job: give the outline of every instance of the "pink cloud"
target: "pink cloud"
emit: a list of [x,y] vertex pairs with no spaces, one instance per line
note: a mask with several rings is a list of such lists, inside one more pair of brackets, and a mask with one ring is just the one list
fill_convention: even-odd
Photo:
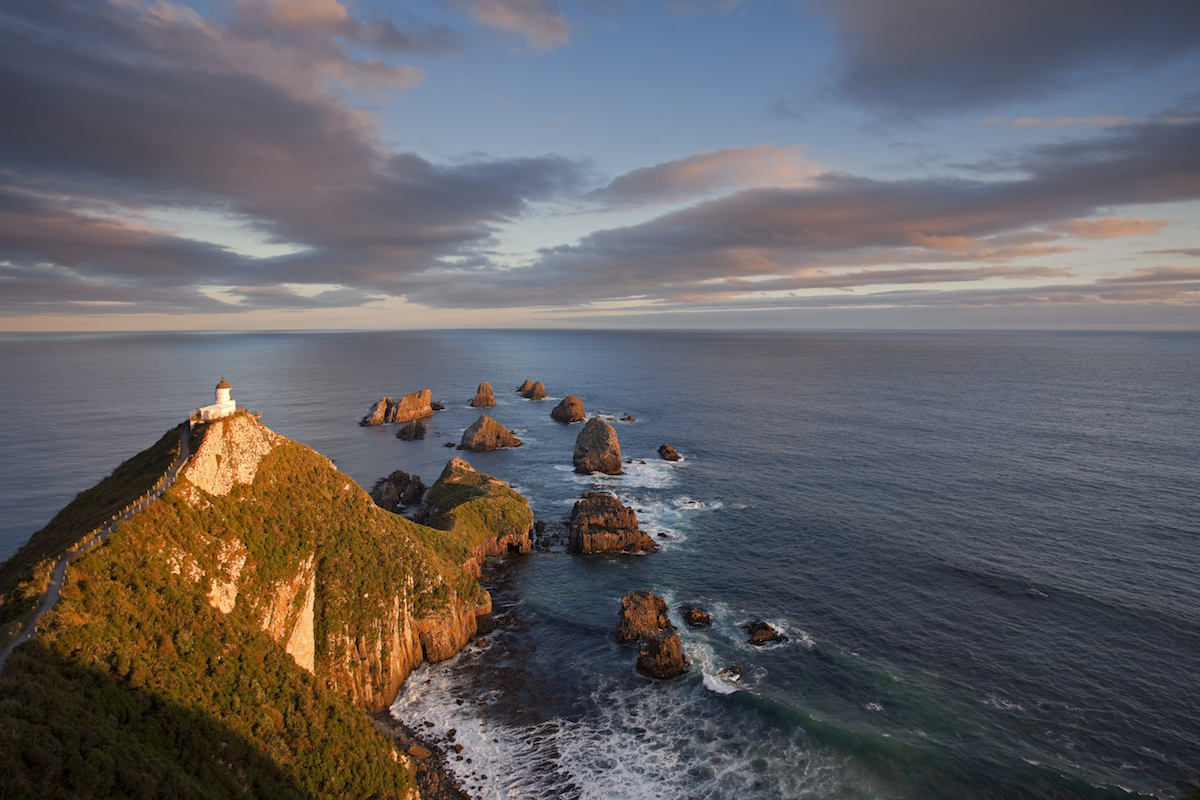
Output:
[[478,24],[523,36],[530,45],[539,50],[550,50],[566,44],[570,41],[569,19],[549,0],[474,0],[470,7],[470,17]]
[[1051,229],[1074,236],[1087,239],[1107,239],[1135,235],[1152,235],[1158,233],[1161,228],[1168,224],[1166,220],[1151,220],[1134,217],[1108,217],[1097,219],[1075,219],[1054,225]]

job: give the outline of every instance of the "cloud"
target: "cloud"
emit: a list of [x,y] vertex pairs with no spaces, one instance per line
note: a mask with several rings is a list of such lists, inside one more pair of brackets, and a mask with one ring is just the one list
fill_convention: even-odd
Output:
[[1169,223],[1165,220],[1151,220],[1134,217],[1123,218],[1110,217],[1093,220],[1085,219],[1070,220],[1053,226],[1054,230],[1085,239],[1107,239],[1135,235],[1153,235]]
[[731,148],[697,153],[684,158],[636,169],[617,177],[605,187],[590,193],[589,198],[612,207],[632,207],[693,199],[725,189],[761,186],[798,186],[806,184],[826,169],[804,158],[804,147],[761,144],[756,146]]
[[[984,262],[1004,266],[1014,260],[1070,251],[1064,236],[1091,238],[1152,233],[1163,223],[1139,218],[1094,217],[1097,211],[1115,206],[1177,202],[1200,198],[1200,122],[1118,128],[1099,136],[1019,151],[1004,166],[1025,176],[1006,180],[937,179],[881,181],[826,171],[800,187],[746,189],[659,216],[641,224],[594,232],[573,245],[547,248],[529,268],[475,273],[467,280],[439,280],[430,273],[411,297],[433,305],[525,305],[563,306],[597,302],[673,302],[689,293],[700,295],[799,288],[844,288],[846,269],[864,268],[853,280],[854,286],[882,285],[898,276],[888,274],[899,265],[941,264],[959,270]],[[1014,277],[1048,277],[1050,273],[1016,271]],[[678,180],[649,181],[650,187],[674,186]],[[646,174],[671,176],[672,170],[655,168]],[[966,273],[944,273],[945,280],[961,280]],[[721,290],[704,285],[721,281]]]
[[984,121],[983,125],[993,127],[1026,128],[1107,127],[1115,127],[1134,124],[1128,116],[1120,115],[1118,116],[1096,116],[1088,118],[1059,117],[1053,118],[1022,117],[1010,120],[1000,116],[993,116]]
[[1180,248],[1176,249],[1167,249],[1142,251],[1147,254],[1163,254],[1180,255],[1200,257],[1200,248]]
[[[353,58],[323,40],[286,40],[264,48],[259,34],[222,26],[164,3],[143,12],[138,6],[13,0],[0,9],[0,171],[6,178],[0,198],[0,252],[7,309],[20,301],[34,307],[104,298],[111,311],[132,303],[198,310],[242,310],[287,299],[279,284],[338,284],[346,290],[313,297],[294,292],[296,308],[334,302],[357,303],[377,294],[403,294],[407,277],[451,257],[470,257],[494,236],[497,226],[521,217],[530,203],[577,191],[586,174],[581,164],[562,158],[489,159],[484,156],[445,166],[383,148],[372,117],[350,107],[328,81],[341,70],[357,70],[374,81],[394,80],[396,72],[374,75],[374,61]],[[195,208],[241,222],[270,242],[291,245],[297,253],[255,260],[218,246],[132,222],[146,211],[166,208],[182,217]],[[313,25],[336,19],[329,6],[305,7],[286,19]],[[238,287],[232,295],[213,295],[212,287]]]
[[1176,266],[1174,267],[1162,267],[1142,268],[1125,275],[1109,279],[1105,282],[1112,284],[1131,284],[1200,281],[1200,267],[1190,267]]
[[469,0],[469,13],[474,23],[523,36],[531,47],[540,50],[551,50],[570,42],[570,21],[557,7],[553,0]]
[[985,108],[998,102],[1039,99],[1068,86],[1081,85],[1096,77],[1152,68],[1200,48],[1200,5],[1191,0],[1161,0],[1151,3],[1130,3],[1123,0],[960,0],[948,3],[941,0],[819,0],[839,30],[845,60],[837,88],[841,96],[885,112],[907,115],[946,109]]

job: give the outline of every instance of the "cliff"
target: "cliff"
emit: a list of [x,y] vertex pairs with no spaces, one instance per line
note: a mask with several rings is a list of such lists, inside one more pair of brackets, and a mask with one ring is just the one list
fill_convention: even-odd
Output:
[[[68,573],[60,602],[42,621],[34,641],[15,649],[0,680],[0,766],[10,778],[9,790],[28,796],[348,796],[415,797],[405,759],[360,711],[387,707],[407,674],[424,660],[442,660],[456,653],[476,632],[477,615],[490,613],[490,597],[475,579],[484,554],[520,549],[521,497],[501,482],[473,471],[471,491],[440,495],[436,528],[422,526],[379,508],[366,493],[317,453],[270,431],[250,416],[238,415],[208,425],[182,474],[162,498],[117,527],[103,546],[76,559]],[[455,508],[455,497],[462,497],[470,509]]]

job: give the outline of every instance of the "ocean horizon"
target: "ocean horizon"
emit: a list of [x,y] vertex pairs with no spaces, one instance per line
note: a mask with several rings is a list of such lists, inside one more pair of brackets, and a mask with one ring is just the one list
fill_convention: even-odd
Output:
[[[662,549],[650,555],[584,557],[548,551],[510,560],[491,586],[502,627],[448,662],[423,667],[402,686],[394,712],[439,734],[455,729],[467,760],[449,765],[473,796],[716,798],[1040,798],[1175,797],[1200,778],[1200,700],[1194,672],[1200,656],[1200,334],[1147,332],[430,330],[0,335],[0,400],[7,412],[0,427],[0,555],[7,558],[73,497],[209,402],[220,379],[271,429],[316,449],[365,489],[397,468],[432,481],[454,454],[527,496],[538,520],[560,527],[582,491],[608,490],[632,508]],[[637,588],[665,595],[692,665],[686,676],[667,682],[640,677],[613,635],[620,595]],[[548,412],[568,393],[614,422],[627,463],[623,476],[579,476],[570,467],[577,427],[553,423]],[[363,429],[356,424],[373,402],[421,389],[443,403],[423,441],[399,441],[393,424]],[[522,448],[481,454],[448,450],[480,412],[467,406],[481,381],[491,382],[498,404],[486,412],[523,439]],[[788,634],[784,643],[755,649],[740,627],[751,619],[765,619]],[[711,629],[690,630],[678,616],[687,603],[713,612]],[[526,379],[545,382],[548,400],[529,402],[512,390]],[[673,464],[656,456],[670,442],[684,458]],[[731,665],[742,671],[736,683],[720,672]]]

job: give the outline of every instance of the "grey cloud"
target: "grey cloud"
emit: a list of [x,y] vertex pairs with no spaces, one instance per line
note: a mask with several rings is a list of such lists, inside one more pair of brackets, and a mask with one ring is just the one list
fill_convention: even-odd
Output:
[[[386,152],[370,122],[326,87],[324,71],[306,66],[304,47],[291,45],[270,51],[280,62],[268,64],[255,55],[259,45],[213,23],[196,25],[105,2],[13,0],[0,7],[0,165],[9,189],[0,198],[0,256],[14,271],[6,284],[6,298],[27,297],[15,287],[48,287],[41,277],[68,268],[75,284],[140,298],[142,286],[172,286],[177,293],[161,301],[213,308],[202,286],[241,285],[251,305],[273,283],[343,284],[348,291],[315,299],[295,294],[296,308],[323,302],[359,303],[373,292],[404,293],[406,275],[433,268],[442,258],[470,256],[493,236],[497,225],[520,217],[532,202],[575,191],[587,172],[581,164],[562,158],[486,159],[439,165],[412,154]],[[218,246],[112,221],[161,207],[212,211],[245,223],[273,241],[298,245],[301,252],[270,259],[250,259]],[[288,300],[285,292],[270,299],[273,306]]]
[[839,95],[884,111],[906,115],[939,109],[983,108],[998,102],[1042,98],[1057,89],[1129,70],[1149,69],[1200,48],[1200,5],[1190,0],[1156,0],[1138,3],[1125,0],[962,0],[948,3],[941,0],[818,0],[836,22],[845,51],[844,70],[838,86]]
[[[1063,251],[1052,224],[1099,214],[1114,206],[1174,202],[1200,198],[1200,122],[1157,126],[1149,125],[1025,152],[1009,166],[1024,170],[1025,178],[997,181],[954,179],[879,182],[835,173],[822,176],[810,188],[752,189],[670,213],[640,225],[594,232],[575,245],[546,249],[534,266],[474,276],[472,281],[446,285],[429,273],[411,296],[436,305],[567,305],[607,300],[662,300],[705,291],[704,281],[770,277],[787,285],[815,268],[828,270],[824,286],[838,285],[832,268],[895,264],[992,262]],[[876,283],[887,282],[885,270]]]

